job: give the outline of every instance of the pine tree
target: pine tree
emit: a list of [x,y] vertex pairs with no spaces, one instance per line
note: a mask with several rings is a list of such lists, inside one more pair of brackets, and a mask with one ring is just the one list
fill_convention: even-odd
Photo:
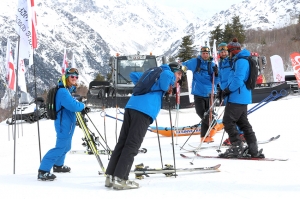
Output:
[[219,25],[215,28],[216,29],[210,32],[211,37],[210,35],[210,41],[214,41],[215,38],[217,42],[218,43],[222,43],[223,39],[223,32],[221,28],[220,29],[221,25],[221,24]]
[[102,73],[99,73],[94,80],[99,81],[105,81],[105,77],[100,74]]
[[239,16],[234,16],[232,19],[231,30],[232,28],[233,37],[239,38],[238,39],[239,43],[244,43],[246,37],[245,34],[244,26],[241,24]]
[[229,23],[225,25],[225,28],[223,32],[223,41],[227,43],[231,42],[233,38],[233,31],[231,27],[231,23],[230,25]]
[[178,56],[177,54],[176,58],[181,58],[179,59],[183,62],[190,59],[195,55],[197,51],[196,50],[194,45],[193,47],[193,40],[192,35],[189,35],[182,38],[182,42],[180,46]]

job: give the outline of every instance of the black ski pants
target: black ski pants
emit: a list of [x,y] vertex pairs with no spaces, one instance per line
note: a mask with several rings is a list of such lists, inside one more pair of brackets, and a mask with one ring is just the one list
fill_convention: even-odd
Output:
[[224,128],[227,133],[228,133],[231,144],[232,143],[237,141],[241,141],[238,131],[236,127],[237,126],[238,126],[240,130],[244,132],[244,136],[248,145],[248,146],[252,143],[256,143],[257,141],[255,134],[253,131],[252,127],[248,120],[247,115],[247,105],[241,104],[232,103],[228,102],[226,105],[223,120]]
[[124,118],[119,137],[117,143],[113,152],[107,168],[106,173],[108,175],[116,176],[122,179],[127,180],[133,163],[134,161],[134,157],[137,155],[151,121],[151,117],[141,112],[131,109],[125,109]]
[[202,119],[201,122],[201,137],[205,137],[205,135],[209,127],[209,111],[205,117],[205,113],[209,110],[210,105],[209,100],[210,102],[210,98],[206,97],[203,97],[197,96],[195,94],[194,99],[195,109],[198,116]]

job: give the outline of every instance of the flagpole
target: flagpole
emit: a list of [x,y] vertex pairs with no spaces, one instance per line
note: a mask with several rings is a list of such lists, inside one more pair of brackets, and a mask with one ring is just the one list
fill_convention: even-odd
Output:
[[[35,89],[35,95],[36,111],[35,109],[36,113],[37,117],[38,117],[39,117],[38,109],[37,96],[36,78],[36,68],[34,63],[33,61],[34,77],[34,81],[35,85],[34,83]],[[41,161],[41,146],[40,137],[39,122],[39,118],[37,120],[38,138],[39,148],[39,153],[40,163]],[[33,58],[32,59],[34,58],[34,50],[33,48],[33,52],[32,54]]]
[[17,58],[16,71],[15,69],[16,73],[16,83],[15,87],[16,85],[15,100],[15,118],[14,131],[13,129],[14,133],[13,132],[14,140],[14,155],[13,170],[13,174],[15,174],[16,152],[16,123],[17,123],[16,121],[17,117],[16,119],[17,109],[17,102],[18,86],[18,74],[19,58],[19,54],[20,40],[20,36],[18,36],[18,48],[17,52],[18,52]]

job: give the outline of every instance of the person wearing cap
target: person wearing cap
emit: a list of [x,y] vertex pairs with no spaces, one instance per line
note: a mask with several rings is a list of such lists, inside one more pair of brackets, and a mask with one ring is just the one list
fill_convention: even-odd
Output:
[[[224,99],[223,103],[225,106],[227,102],[227,98],[223,99],[222,97],[222,90],[224,90],[228,85],[228,78],[230,73],[232,69],[232,61],[229,57],[227,45],[227,43],[220,43],[218,46],[218,52],[220,57],[219,64],[219,75],[220,81],[219,86],[220,90],[218,92],[218,97],[220,102]],[[228,137],[225,141],[224,139],[223,145],[229,146],[230,145],[231,145],[229,138]],[[243,132],[238,130],[241,137],[242,141],[245,141],[243,134]]]
[[[245,83],[249,77],[250,66],[248,60],[238,58],[250,56],[250,52],[246,49],[241,50],[241,45],[235,37],[227,46],[229,54],[229,56],[233,61],[232,69],[229,75],[228,80],[228,84],[224,90],[222,90],[222,98],[227,97],[227,103],[225,109],[223,120],[224,128],[227,133],[228,133],[231,144],[230,148],[223,153],[219,154],[221,158],[222,157],[231,157],[238,158],[243,156],[248,155],[252,157],[258,157],[263,158],[262,150],[258,150],[257,139],[251,125],[248,120],[247,115],[247,105],[252,103],[252,94],[251,90],[248,90]],[[244,132],[244,137],[247,143],[248,147],[244,146],[244,144],[238,132],[237,127]]]
[[[171,93],[176,82],[181,79],[182,71],[178,68],[170,68],[168,64],[161,65],[162,71],[160,76],[155,84],[151,88],[152,92],[140,95],[132,95],[126,105],[125,109],[123,122],[117,144],[114,149],[106,170],[106,174],[105,187],[112,187],[117,190],[132,189],[139,188],[139,184],[128,179],[129,174],[135,157],[137,154],[149,126],[156,118],[162,106],[162,98],[167,93]],[[133,83],[136,84],[142,75],[142,72],[131,72],[130,77]]]
[[201,124],[201,141],[206,142],[214,142],[213,138],[212,138],[214,134],[210,134],[203,140],[209,128],[209,116],[205,114],[209,110],[210,106],[210,96],[212,91],[213,73],[216,78],[214,78],[214,94],[216,94],[216,86],[219,82],[218,73],[218,66],[214,63],[213,59],[210,55],[210,49],[205,46],[201,48],[201,54],[197,58],[193,58],[182,63],[182,65],[187,67],[187,70],[191,70],[193,73],[192,89],[191,94],[194,94],[194,99],[195,109],[198,116],[202,119]]
[[71,149],[71,145],[72,139],[76,124],[76,117],[75,112],[79,112],[83,110],[86,106],[81,102],[77,101],[71,94],[76,92],[77,82],[79,75],[78,70],[74,68],[67,68],[65,75],[66,79],[66,83],[65,87],[60,79],[58,85],[59,89],[57,91],[55,99],[55,103],[57,114],[57,118],[54,122],[55,129],[56,133],[56,142],[55,147],[51,149],[46,153],[42,159],[38,172],[38,180],[48,180],[52,181],[57,177],[53,174],[49,172],[53,167],[53,172],[70,172],[71,168],[65,165],[64,165],[66,153]]

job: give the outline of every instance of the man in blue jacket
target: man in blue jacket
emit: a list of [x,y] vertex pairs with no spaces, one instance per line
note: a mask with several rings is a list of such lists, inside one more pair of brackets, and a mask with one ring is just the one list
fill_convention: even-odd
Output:
[[192,90],[191,94],[194,94],[194,99],[195,109],[198,116],[202,119],[201,124],[201,141],[208,142],[213,142],[212,135],[208,135],[204,141],[203,139],[208,131],[209,125],[209,115],[204,114],[209,110],[210,106],[210,98],[212,87],[213,73],[215,73],[214,86],[214,95],[216,92],[216,86],[219,82],[218,75],[218,67],[213,61],[212,57],[210,55],[210,49],[205,46],[201,48],[201,56],[196,57],[181,63],[186,66],[187,70],[191,70],[193,73]]
[[[232,69],[232,59],[230,59],[228,55],[228,51],[227,44],[225,43],[220,43],[218,46],[218,52],[220,57],[219,64],[219,74],[220,84],[219,82],[220,89],[221,91],[225,89],[228,85],[228,78],[230,73]],[[223,105],[226,105],[227,101],[227,98],[223,99],[222,100],[222,92],[219,91],[219,100],[220,102],[223,100]],[[231,145],[229,138],[227,138],[223,143],[223,145],[227,145],[227,146]],[[239,131],[239,135],[240,135],[242,140],[245,141],[244,136],[242,131]]]
[[[182,71],[178,68],[171,68],[166,64],[160,66],[162,69],[160,76],[156,83],[152,86],[151,90],[154,91],[141,95],[132,95],[129,100],[125,108],[124,118],[118,141],[113,152],[106,171],[107,177],[105,181],[105,186],[119,190],[139,188],[139,184],[133,181],[127,180],[134,160],[134,158],[137,154],[149,126],[156,118],[162,106],[162,99],[166,92],[171,93],[176,82],[181,79]],[[131,80],[135,85],[143,74],[141,72],[132,72],[130,75]]]
[[68,68],[65,75],[66,79],[66,83],[65,87],[60,80],[58,86],[59,88],[56,94],[55,103],[56,104],[57,118],[54,122],[56,133],[56,143],[54,148],[49,150],[44,156],[40,164],[38,172],[38,180],[48,180],[52,181],[57,177],[53,174],[49,172],[53,168],[53,172],[70,172],[71,168],[65,165],[64,164],[65,157],[67,152],[71,149],[71,144],[76,124],[76,117],[75,112],[79,112],[83,110],[85,106],[82,102],[77,101],[71,94],[76,92],[77,82],[79,74],[77,69],[73,68]]
[[[247,115],[247,105],[252,103],[252,91],[247,89],[245,83],[249,77],[250,66],[247,59],[238,59],[242,57],[250,56],[250,52],[246,49],[241,50],[241,45],[235,37],[227,46],[230,58],[234,59],[233,60],[233,66],[228,78],[228,84],[226,88],[222,91],[223,97],[228,97],[227,102],[225,109],[223,120],[224,127],[229,136],[229,138],[232,146],[219,156],[223,157],[229,157],[240,158],[246,155],[250,155],[252,157],[264,157],[262,150],[258,151],[257,139],[251,125],[248,120]],[[238,126],[240,130],[244,132],[244,136],[246,140],[248,147],[244,146],[243,142],[240,137],[236,126]]]

